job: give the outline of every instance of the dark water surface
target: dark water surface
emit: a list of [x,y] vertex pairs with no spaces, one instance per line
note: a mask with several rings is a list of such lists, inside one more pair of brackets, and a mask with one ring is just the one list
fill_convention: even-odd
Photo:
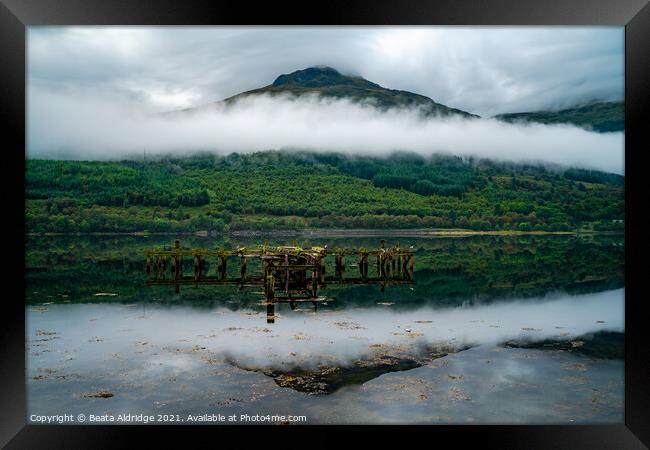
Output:
[[[304,415],[307,423],[623,423],[624,241],[622,236],[543,236],[386,239],[388,245],[414,246],[414,285],[380,287],[375,285],[329,286],[323,292],[329,299],[316,310],[309,302],[292,309],[284,303],[275,307],[275,323],[267,323],[266,308],[255,288],[239,290],[234,286],[183,286],[177,294],[171,286],[145,287],[144,249],[172,243],[174,236],[156,237],[32,237],[27,239],[27,290],[26,295],[28,416],[66,414],[83,414],[117,418],[121,414],[144,414],[185,424],[189,415],[236,415],[238,424],[252,421],[240,415]],[[308,238],[294,244],[376,248],[378,238]],[[184,237],[182,245],[207,248],[262,244],[263,238],[232,240]],[[292,240],[268,238],[272,245],[292,245]]]

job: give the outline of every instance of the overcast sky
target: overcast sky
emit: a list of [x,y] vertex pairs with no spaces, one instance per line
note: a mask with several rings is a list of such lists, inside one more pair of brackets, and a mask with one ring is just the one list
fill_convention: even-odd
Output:
[[166,110],[209,102],[269,84],[280,74],[316,65],[328,65],[346,73],[356,74],[389,88],[408,90],[428,96],[441,103],[483,115],[565,106],[595,99],[623,99],[624,36],[622,27],[489,27],[485,28],[465,27],[314,27],[308,28],[268,27],[30,27],[29,32],[29,85],[59,90],[88,90],[136,99],[152,109]]
[[[171,110],[213,102],[238,93],[270,84],[279,75],[315,65],[328,65],[344,73],[358,75],[389,88],[407,90],[428,96],[440,103],[484,116],[502,113],[566,107],[593,100],[619,100],[623,99],[624,29],[620,27],[310,27],[30,27],[28,31],[28,121],[29,151],[42,155],[48,146],[60,149],[79,142],[76,135],[82,118],[89,131],[93,129],[92,117],[106,122],[111,111],[120,118],[127,113],[147,113]],[[57,123],[56,136],[46,134],[52,131],[52,121]],[[109,149],[107,145],[98,145],[96,151]],[[104,128],[107,135],[121,132]]]

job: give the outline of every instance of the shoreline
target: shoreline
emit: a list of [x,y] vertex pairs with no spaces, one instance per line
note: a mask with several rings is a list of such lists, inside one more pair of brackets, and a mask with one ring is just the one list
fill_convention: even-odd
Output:
[[227,236],[240,237],[266,236],[277,237],[378,237],[382,236],[391,237],[458,237],[481,236],[497,236],[560,235],[568,236],[591,235],[624,235],[624,231],[592,231],[588,230],[564,231],[537,231],[495,230],[483,231],[459,229],[331,229],[302,229],[298,230],[239,230],[223,232],[211,231],[177,232],[93,232],[57,233],[53,232],[39,233],[25,233],[27,237],[50,236],[139,236],[143,237],[154,236],[184,236],[207,237]]

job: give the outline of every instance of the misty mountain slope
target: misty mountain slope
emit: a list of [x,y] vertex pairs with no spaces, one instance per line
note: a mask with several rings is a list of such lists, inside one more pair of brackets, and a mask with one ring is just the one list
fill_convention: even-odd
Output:
[[347,76],[330,67],[312,67],[278,76],[274,82],[270,85],[238,94],[218,102],[194,108],[189,108],[181,111],[191,112],[208,108],[217,104],[223,104],[230,105],[246,97],[254,95],[292,95],[297,97],[307,94],[316,94],[325,98],[344,99],[371,104],[381,110],[385,110],[393,108],[419,108],[424,116],[443,116],[456,115],[467,118],[479,116],[440,104],[425,96],[406,91],[389,89],[360,77]]
[[[390,89],[360,77],[344,75],[331,67],[319,66],[304,69],[278,76],[272,84],[259,88],[237,94],[220,101],[164,114],[191,113],[204,111],[219,105],[230,106],[247,97],[260,95],[300,97],[306,95],[317,95],[324,98],[349,100],[355,103],[370,104],[382,111],[397,108],[417,108],[426,117],[442,117],[455,116],[467,118],[480,118],[480,116],[438,103],[428,97],[407,91]],[[556,111],[540,111],[499,114],[493,117],[506,122],[515,123],[569,124],[599,133],[624,131],[624,102],[592,102],[587,104]]]
[[520,123],[533,122],[545,124],[572,124],[590,130],[598,132],[612,132],[623,131],[625,126],[624,117],[624,102],[594,102],[588,104],[572,108],[565,109],[558,111],[545,111],[514,113],[502,114],[495,116],[495,118],[512,123]]
[[367,156],[350,157],[334,153],[292,152],[267,151],[250,154],[231,154],[227,156],[208,154],[189,157],[159,157],[154,160],[110,162],[27,160],[26,183],[26,221],[28,230],[34,232],[131,232],[148,230],[154,232],[242,229],[361,228],[459,228],[477,230],[562,231],[577,229],[621,230],[624,216],[624,177],[615,174],[579,169],[548,169],[542,166],[524,165],[439,155],[424,157],[410,153],[399,153],[386,158]]

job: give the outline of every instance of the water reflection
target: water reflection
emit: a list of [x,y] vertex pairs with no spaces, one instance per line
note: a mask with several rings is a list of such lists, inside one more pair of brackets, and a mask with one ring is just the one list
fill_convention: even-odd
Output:
[[[299,302],[311,302],[317,311],[319,302],[325,302],[328,298],[318,294],[329,285],[379,285],[382,293],[387,285],[413,284],[414,255],[412,249],[402,249],[398,246],[387,247],[382,239],[378,248],[372,251],[364,248],[337,248],[332,250],[322,247],[277,246],[239,247],[235,250],[195,248],[182,247],[180,240],[176,240],[173,246],[146,250],[146,286],[174,286],[176,295],[180,293],[180,285],[203,286],[222,286],[235,285],[239,288],[263,288],[263,297],[267,306],[267,323],[275,323],[274,304],[279,303],[288,303],[293,311]],[[234,258],[239,264],[239,274],[229,275],[227,268]],[[184,260],[193,261],[193,276],[184,275]],[[248,261],[258,261],[259,273],[248,274]],[[372,257],[375,261],[376,277],[369,277],[369,261]],[[359,272],[357,277],[346,275],[346,266],[357,267]],[[209,274],[210,260],[216,260],[216,274]],[[334,262],[334,275],[328,275],[328,259]]]
[[[575,294],[615,289],[624,287],[624,248],[622,236],[585,237],[543,236],[505,238],[488,236],[459,239],[391,239],[391,243],[405,248],[414,245],[414,288],[394,286],[386,293],[374,286],[328,286],[328,293],[347,305],[374,304],[377,298],[399,301],[398,307],[407,308],[430,303],[453,305],[487,302],[510,298],[538,297],[552,291],[564,291]],[[238,291],[235,286],[215,286],[210,289],[188,287],[177,292],[164,287],[144,288],[146,277],[142,256],[148,248],[169,244],[170,237],[99,237],[52,238],[30,237],[27,242],[26,261],[27,303],[55,302],[142,301],[199,305],[222,304],[232,300],[244,306],[260,300],[251,290]],[[262,245],[259,239],[228,241],[185,237],[183,243],[189,247],[216,248]],[[355,239],[313,239],[297,243],[304,247],[318,244],[330,247],[377,247],[377,238]],[[252,260],[248,266],[248,273],[259,273],[261,269]],[[229,276],[238,277],[238,267],[230,265]],[[96,297],[103,292],[117,293],[115,297]],[[270,245],[281,245],[287,242],[279,239]],[[187,271],[192,271],[192,262],[188,261]]]
[[[262,288],[240,289],[238,285],[180,286],[146,286],[142,255],[147,248],[169,242],[169,238],[125,238],[29,239],[27,254],[27,334],[28,410],[43,414],[63,407],[80,412],[136,410],[140,412],[256,412],[308,414],[312,423],[465,423],[470,418],[479,423],[621,422],[623,374],[621,354],[624,325],[624,248],[621,237],[556,237],[441,239],[412,239],[398,242],[403,247],[414,246],[413,284],[395,284],[384,290],[378,284],[329,284],[322,290],[328,299],[315,307],[309,302],[266,303]],[[326,244],[330,247],[370,247],[375,238],[305,241],[298,246]],[[254,240],[228,242],[187,238],[188,246],[210,248],[260,245]],[[225,276],[241,277],[241,268],[231,264]],[[96,391],[111,391],[112,398],[87,397]],[[260,269],[249,259],[247,274]]]
[[[59,304],[47,305],[47,310],[28,309],[28,345],[29,357],[28,374],[32,383],[55,382],[59,379],[84,379],[111,392],[117,388],[136,379],[158,385],[162,379],[189,379],[209,368],[230,367],[269,378],[280,388],[311,394],[335,394],[345,386],[364,384],[384,374],[411,370],[418,367],[429,366],[448,355],[472,348],[511,348],[514,341],[520,347],[541,341],[565,342],[569,345],[560,352],[580,356],[586,348],[611,345],[611,333],[623,332],[623,290],[576,296],[557,295],[531,300],[462,307],[425,307],[401,312],[387,305],[377,308],[348,308],[314,312],[307,309],[290,310],[289,305],[279,305],[282,319],[271,328],[259,327],[258,317],[264,310],[247,309],[234,311],[221,307],[205,310],[182,306],[149,305],[146,310],[118,304]],[[70,385],[60,393],[70,396],[77,387]],[[111,373],[117,381],[96,383],[98,379],[106,380]],[[184,396],[173,383],[165,388]],[[585,360],[578,360],[576,370],[583,371]],[[535,366],[535,370],[545,371],[544,366]],[[54,386],[56,392],[63,386]]]

